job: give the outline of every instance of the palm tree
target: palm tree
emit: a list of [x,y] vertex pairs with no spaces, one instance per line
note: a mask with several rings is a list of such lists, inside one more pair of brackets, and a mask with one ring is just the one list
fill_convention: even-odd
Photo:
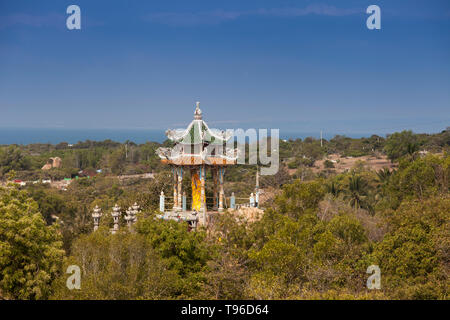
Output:
[[383,167],[385,168],[381,169],[376,173],[378,177],[378,179],[381,184],[385,184],[389,179],[392,174],[392,173],[387,167]]
[[349,201],[350,205],[355,208],[355,212],[359,207],[368,207],[366,201],[367,193],[367,189],[368,183],[360,176],[353,173],[349,180],[348,187],[345,198]]
[[332,183],[326,185],[327,193],[329,193],[333,195],[335,197],[337,197],[342,190],[340,189],[334,181],[330,182]]
[[383,195],[384,189],[384,188],[387,184],[391,178],[394,172],[395,171],[391,171],[386,167],[376,172],[377,176],[379,182],[376,187],[376,192],[375,199],[377,200]]

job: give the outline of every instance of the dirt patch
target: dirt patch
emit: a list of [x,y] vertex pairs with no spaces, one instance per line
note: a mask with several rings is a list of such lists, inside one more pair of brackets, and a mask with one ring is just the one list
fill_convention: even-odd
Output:
[[[344,157],[338,154],[332,154],[321,160],[317,160],[314,165],[311,169],[314,173],[318,173],[324,170],[333,170],[338,173],[344,172],[353,168],[357,165],[360,164],[369,170],[377,171],[384,168],[387,168],[392,171],[395,168],[397,168],[397,164],[391,163],[389,159],[384,155],[376,156]],[[333,164],[333,168],[326,168],[324,163],[328,160]],[[288,173],[292,175],[296,173],[298,169],[288,169]]]
[[377,171],[384,168],[388,168],[389,170],[393,170],[396,166],[395,164],[391,163],[385,155],[377,156],[379,157],[372,156],[350,157],[343,157],[338,154],[332,154],[324,159],[316,161],[313,168],[312,168],[314,172],[319,172],[325,169],[325,162],[328,160],[333,164],[334,168],[329,168],[334,170],[339,173],[340,173],[353,168],[360,163],[362,165],[366,167],[367,169]]

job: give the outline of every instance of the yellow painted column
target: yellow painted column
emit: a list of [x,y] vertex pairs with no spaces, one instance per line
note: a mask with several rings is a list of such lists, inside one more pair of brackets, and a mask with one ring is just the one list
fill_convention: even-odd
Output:
[[191,169],[191,173],[192,201],[192,210],[195,211],[200,212],[201,210],[201,183],[199,175],[197,169]]

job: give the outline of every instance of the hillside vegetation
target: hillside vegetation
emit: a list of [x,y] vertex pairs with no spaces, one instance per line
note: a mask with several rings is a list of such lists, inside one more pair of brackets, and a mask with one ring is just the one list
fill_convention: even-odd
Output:
[[[210,228],[190,232],[184,223],[156,219],[160,192],[171,193],[171,171],[161,164],[154,151],[160,143],[143,144],[87,141],[76,144],[0,146],[0,175],[4,183],[0,190],[0,297],[6,299],[448,299],[449,286],[450,250],[450,129],[434,135],[416,134],[406,131],[388,136],[353,139],[341,136],[322,142],[311,138],[280,141],[280,170],[276,175],[261,177],[260,184],[265,196],[262,206],[264,214],[260,220],[250,222],[227,212],[217,217]],[[242,165],[227,169],[225,193],[246,197],[254,190],[256,166]],[[111,209],[114,204],[126,209],[135,202],[142,206],[136,224],[130,230],[122,218],[119,232],[113,236],[110,232],[112,225]],[[387,158],[392,164],[384,168],[375,168],[359,160],[349,168],[337,171],[335,160],[343,157]],[[65,191],[40,183],[22,186],[12,182],[16,179],[32,181],[46,178],[55,179],[74,178]],[[81,290],[67,290],[68,265],[78,265],[82,271]],[[381,271],[381,290],[369,290],[366,285],[369,265],[378,265]],[[104,210],[100,228],[94,233],[91,212],[96,204]],[[61,157],[63,167],[42,171],[42,167],[50,157]],[[117,175],[142,173],[154,172],[154,179],[118,179]],[[183,188],[189,192],[189,179],[185,179]],[[97,173],[92,176],[82,175],[83,171]],[[207,184],[207,194],[212,194],[211,186]]]

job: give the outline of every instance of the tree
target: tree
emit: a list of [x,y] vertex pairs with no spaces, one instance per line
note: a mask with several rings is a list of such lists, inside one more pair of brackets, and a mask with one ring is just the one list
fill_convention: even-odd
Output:
[[398,170],[390,178],[386,186],[386,191],[395,197],[400,201],[407,197],[416,197],[422,199],[427,198],[432,195],[448,193],[449,189],[450,173],[450,158],[447,154],[443,157],[432,155],[428,155],[412,161],[408,159],[401,159]]
[[[360,280],[364,275],[364,270],[358,264],[359,259],[363,256],[367,243],[366,233],[360,222],[345,212],[334,217],[328,222],[319,220],[314,213],[306,213],[300,216],[297,221],[290,217],[269,211],[269,216],[256,223],[252,231],[265,241],[258,240],[249,251],[251,274],[247,290],[248,298],[277,299],[297,299],[309,294],[333,289],[338,290],[360,290],[364,282]],[[268,222],[273,224],[267,226]]]
[[247,296],[242,288],[246,287],[249,275],[248,270],[248,250],[253,246],[254,242],[248,231],[250,223],[244,219],[238,217],[227,211],[214,216],[214,223],[210,225],[209,235],[210,250],[213,251],[212,258],[207,264],[208,269],[205,275],[204,288],[202,289],[200,298],[227,299],[243,299]]
[[408,154],[412,154],[417,151],[419,146],[419,142],[417,136],[411,131],[403,131],[399,133],[397,132],[389,136],[386,141],[384,149],[388,157],[392,162]]
[[66,286],[67,274],[62,274],[55,284],[55,293],[52,298],[57,299],[167,299],[174,298],[179,290],[179,278],[176,272],[169,270],[167,265],[142,234],[130,233],[126,228],[113,236],[107,228],[101,226],[96,232],[80,236],[73,245],[72,254],[67,260],[64,266],[75,265],[80,266],[81,276],[81,290],[69,290]]
[[222,252],[216,257],[217,258],[207,262],[208,270],[205,274],[205,278],[204,285],[199,296],[202,298],[211,299],[241,299],[245,298],[244,292],[241,288],[246,287],[247,278],[248,276],[242,262],[238,261],[238,259],[228,252]]
[[339,195],[342,191],[338,185],[335,181],[332,181],[326,185],[326,189],[327,193],[328,193],[335,197],[339,196]]
[[305,212],[317,209],[318,204],[325,194],[325,185],[320,181],[303,182],[297,179],[294,183],[283,186],[283,193],[275,199],[276,210],[281,213],[285,213],[292,217],[296,218]]
[[367,208],[368,204],[366,200],[367,194],[367,189],[368,185],[366,180],[359,175],[353,174],[349,177],[348,187],[345,191],[346,193],[345,198],[349,200],[350,205],[356,210],[361,207]]
[[0,177],[7,173],[11,170],[16,170],[16,171],[29,169],[31,165],[28,157],[24,155],[20,148],[13,145],[5,148],[0,148]]
[[32,198],[37,202],[39,206],[39,210],[45,220],[47,224],[51,224],[56,217],[66,209],[66,204],[63,198],[51,189],[40,186],[36,187],[29,188],[29,193]]
[[450,227],[449,213],[450,209],[450,199],[446,197],[432,197],[424,201],[413,200],[404,202],[397,210],[388,212],[385,217],[390,227],[390,231],[380,243],[376,244],[374,251],[369,258],[371,263],[379,265],[382,273],[384,287],[394,298],[437,299],[443,299],[448,298],[448,263],[450,256],[450,241],[448,231]]
[[16,299],[46,299],[50,293],[50,284],[61,270],[61,265],[64,252],[61,248],[62,242],[56,226],[47,226],[42,216],[39,212],[37,203],[30,198],[26,192],[20,191],[13,187],[0,188],[0,294],[7,298]]
[[392,174],[392,173],[389,169],[389,168],[384,167],[386,168],[380,169],[380,170],[376,172],[378,179],[381,184],[384,184],[388,182],[390,177]]
[[181,290],[180,295],[191,297],[197,295],[203,285],[204,276],[204,272],[207,268],[207,263],[211,258],[214,251],[205,240],[207,234],[201,229],[194,232],[189,232],[187,224],[174,221],[173,220],[167,221],[156,219],[153,214],[147,218],[138,220],[136,227],[137,232],[145,237],[152,247],[160,256],[169,269],[177,273],[181,279]]

